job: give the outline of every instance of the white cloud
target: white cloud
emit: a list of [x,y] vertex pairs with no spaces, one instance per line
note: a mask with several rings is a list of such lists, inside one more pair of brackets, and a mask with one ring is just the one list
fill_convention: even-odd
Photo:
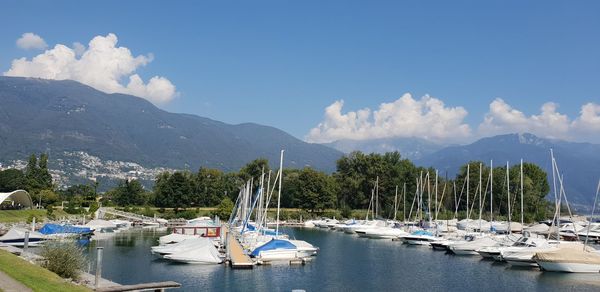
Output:
[[522,112],[512,107],[501,99],[496,99],[489,105],[489,111],[485,116],[484,121],[479,125],[478,132],[478,136],[488,136],[509,133],[532,133],[540,137],[561,139],[565,140],[578,141],[600,142],[600,105],[589,103],[585,104],[581,108],[580,116],[573,121],[566,115],[558,112],[558,105],[552,102],[548,102],[543,104],[540,109],[540,114],[528,116]]
[[414,100],[410,94],[404,94],[400,99],[390,103],[382,103],[377,111],[372,111],[368,108],[356,111],[351,111],[345,114],[342,113],[343,101],[336,101],[325,109],[324,121],[310,131],[306,138],[309,142],[329,142],[342,139],[348,139],[363,140],[379,138],[400,137],[419,137],[434,141],[443,141],[447,142],[456,141],[471,135],[470,127],[462,122],[468,113],[463,107],[446,107],[442,101],[434,97],[424,96],[419,100]]
[[600,104],[588,103],[582,106],[579,116],[573,119],[558,111],[558,104],[551,102],[544,103],[540,108],[540,114],[527,115],[499,98],[492,101],[489,106],[489,110],[485,115],[483,120],[474,132],[464,121],[468,113],[463,107],[446,107],[441,99],[425,96],[418,100],[413,99],[410,94],[406,94],[394,102],[380,104],[378,110],[373,111],[369,108],[343,113],[344,101],[336,101],[325,109],[324,120],[311,130],[305,138],[308,142],[324,143],[342,139],[365,140],[380,138],[409,137],[417,137],[440,143],[458,143],[465,144],[479,138],[512,133],[531,133],[541,137],[584,142],[600,143]]
[[[117,46],[117,36],[111,33],[106,36],[96,36],[89,43],[87,48],[81,44],[75,42],[73,49],[59,43],[53,48],[28,60],[23,58],[13,60],[11,68],[3,74],[9,76],[33,77],[58,80],[69,79],[75,80],[109,93],[124,93],[143,97],[156,104],[162,104],[171,101],[177,94],[175,86],[166,78],[154,75],[146,84],[135,71],[140,67],[152,62],[152,55],[144,56],[145,55],[133,56],[129,48]],[[122,83],[122,80],[128,80],[127,84]]]
[[46,42],[40,36],[30,32],[26,33],[24,33],[18,40],[17,38],[16,44],[18,47],[26,50],[33,49],[45,49],[47,46]]

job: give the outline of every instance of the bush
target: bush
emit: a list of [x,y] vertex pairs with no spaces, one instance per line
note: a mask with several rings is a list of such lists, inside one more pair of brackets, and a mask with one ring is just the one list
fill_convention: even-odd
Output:
[[36,222],[38,223],[42,222],[42,219],[40,217],[33,214],[30,214],[27,219],[27,222],[28,224],[33,222],[33,218],[35,218]]
[[184,211],[177,212],[175,216],[176,217],[178,218],[191,219],[197,218],[197,212],[194,210],[182,210]]
[[46,206],[47,214],[47,218],[51,220],[55,220],[55,217],[53,212],[54,210],[53,206],[49,205]]
[[72,242],[51,242],[45,245],[44,245],[40,254],[45,260],[42,266],[64,278],[78,279],[80,273],[85,266],[86,260],[82,249]]
[[344,205],[341,210],[341,216],[344,218],[351,218],[352,216],[352,210],[348,205]]

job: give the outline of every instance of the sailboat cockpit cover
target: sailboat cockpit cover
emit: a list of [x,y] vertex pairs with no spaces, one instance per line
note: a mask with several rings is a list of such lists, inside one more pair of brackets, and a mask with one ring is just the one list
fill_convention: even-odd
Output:
[[286,240],[272,239],[272,240],[265,244],[261,246],[256,248],[251,254],[251,256],[255,257],[259,255],[261,251],[266,251],[280,249],[296,249],[296,246],[290,242]]
[[10,198],[15,204],[19,204],[25,208],[31,208],[33,207],[33,203],[31,198],[27,191],[23,190],[17,190],[12,192],[6,193],[0,193],[0,204],[4,202],[6,200]]

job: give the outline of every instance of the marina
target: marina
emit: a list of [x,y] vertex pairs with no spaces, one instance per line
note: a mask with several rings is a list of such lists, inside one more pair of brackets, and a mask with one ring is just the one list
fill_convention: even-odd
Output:
[[320,247],[319,255],[306,265],[275,264],[254,266],[251,270],[232,269],[225,265],[193,265],[173,263],[153,256],[148,250],[156,244],[159,237],[170,232],[154,229],[134,228],[100,240],[93,240],[87,248],[90,261],[94,261],[94,249],[99,246],[104,247],[103,277],[121,284],[132,284],[161,281],[174,281],[182,284],[181,291],[246,291],[250,286],[255,291],[290,291],[294,289],[303,289],[307,291],[395,291],[399,290],[422,291],[463,291],[467,289],[478,291],[498,291],[525,290],[558,291],[572,290],[583,291],[597,291],[600,287],[600,274],[582,274],[542,272],[538,269],[522,269],[508,264],[485,260],[478,256],[464,257],[436,251],[427,247],[416,247],[389,240],[374,240],[343,233],[315,228],[282,228],[291,237],[302,238]]

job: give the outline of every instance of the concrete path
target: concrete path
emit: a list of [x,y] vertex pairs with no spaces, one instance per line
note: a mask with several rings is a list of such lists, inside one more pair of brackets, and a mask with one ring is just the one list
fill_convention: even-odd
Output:
[[6,274],[4,272],[0,271],[0,290],[1,290],[5,292],[28,292],[32,291],[32,290],[19,282],[18,282]]

